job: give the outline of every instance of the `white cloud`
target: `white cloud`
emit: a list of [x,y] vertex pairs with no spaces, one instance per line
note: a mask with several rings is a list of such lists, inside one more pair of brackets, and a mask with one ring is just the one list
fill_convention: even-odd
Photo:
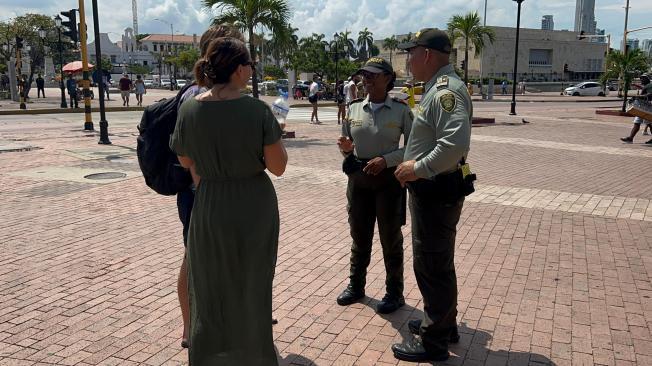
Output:
[[[476,10],[483,16],[485,0],[287,0],[293,12],[291,21],[301,37],[316,33],[325,33],[329,39],[334,32],[350,30],[353,36],[366,27],[374,33],[374,37],[378,39],[395,34],[402,34],[425,27],[445,27],[446,21],[453,15]],[[174,23],[175,33],[200,34],[209,26],[211,15],[201,5],[201,0],[139,0],[138,7],[139,29],[140,33],[167,33],[171,30],[167,24],[152,20],[158,18]],[[556,29],[573,29],[575,8],[575,0],[525,0],[522,5],[522,27],[539,28],[542,15],[553,14]],[[77,7],[77,0],[0,0],[0,21],[28,12],[35,12],[54,15],[61,11]],[[98,0],[102,32],[110,32],[111,39],[118,39],[124,28],[132,26],[131,0]],[[604,28],[616,39],[621,39],[624,22],[624,0],[596,0],[596,18],[599,28]],[[513,27],[516,23],[516,3],[508,0],[487,0],[487,24]],[[652,25],[652,0],[630,0],[630,28]],[[641,38],[652,38],[652,32],[642,32],[635,34]],[[90,1],[86,1],[88,21],[92,19]]]

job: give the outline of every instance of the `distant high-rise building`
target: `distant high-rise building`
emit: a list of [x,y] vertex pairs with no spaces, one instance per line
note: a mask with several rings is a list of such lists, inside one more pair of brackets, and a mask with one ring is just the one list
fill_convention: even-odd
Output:
[[[639,49],[639,39],[629,39],[628,37],[627,42],[628,51],[629,50]],[[621,42],[621,50],[622,48],[622,40]]]
[[553,15],[545,15],[542,17],[541,24],[542,24],[541,27],[542,30],[554,30],[554,24]]
[[652,39],[645,39],[640,42],[641,47],[641,50],[647,54],[648,56],[652,56]]
[[[596,37],[595,36],[594,41],[595,42],[605,43],[607,41],[606,37]],[[604,36],[606,34],[605,29],[596,29],[596,30],[595,34],[598,35]]]
[[575,32],[580,32],[584,31],[584,33],[589,34],[595,34],[596,27],[595,14],[595,0],[576,0],[575,26],[574,27]]

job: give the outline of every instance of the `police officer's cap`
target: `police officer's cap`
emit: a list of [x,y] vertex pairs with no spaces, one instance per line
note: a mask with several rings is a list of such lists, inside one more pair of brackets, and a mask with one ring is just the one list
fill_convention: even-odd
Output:
[[422,46],[427,48],[432,49],[448,54],[450,54],[452,50],[452,46],[449,38],[446,32],[435,28],[425,28],[417,32],[413,40],[399,44],[398,48],[402,50],[410,49],[418,46]]
[[391,64],[384,59],[380,57],[372,57],[366,61],[363,67],[358,70],[355,74],[359,74],[362,72],[367,72],[376,74],[377,73],[387,73],[391,74],[394,72]]

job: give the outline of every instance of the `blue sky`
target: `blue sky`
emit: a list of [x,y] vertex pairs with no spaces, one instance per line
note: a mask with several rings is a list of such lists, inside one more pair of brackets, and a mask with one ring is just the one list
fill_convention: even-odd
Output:
[[[393,34],[402,34],[425,27],[444,27],[451,15],[477,10],[483,16],[484,0],[371,0],[288,0],[293,12],[292,24],[299,29],[300,37],[314,32],[327,34],[328,39],[333,33],[348,29],[354,34],[365,27],[372,31],[377,40]],[[158,18],[174,24],[175,33],[201,34],[210,22],[211,14],[201,7],[201,0],[138,0],[139,33],[170,33],[170,26],[154,19]],[[539,28],[542,15],[553,14],[556,29],[573,29],[575,5],[575,0],[524,0],[522,7],[522,27]],[[30,12],[54,15],[63,10],[78,7],[78,0],[0,0],[0,20],[6,20],[14,16]],[[98,0],[101,31],[108,32],[111,39],[118,40],[124,29],[131,25],[131,0]],[[612,36],[612,47],[620,47],[624,24],[624,0],[596,0],[596,18],[599,28],[605,28]],[[516,26],[516,2],[509,0],[488,0],[487,25]],[[629,29],[652,25],[652,0],[630,0]],[[631,35],[638,39],[652,38],[652,29]],[[92,20],[91,1],[85,1],[87,19]]]

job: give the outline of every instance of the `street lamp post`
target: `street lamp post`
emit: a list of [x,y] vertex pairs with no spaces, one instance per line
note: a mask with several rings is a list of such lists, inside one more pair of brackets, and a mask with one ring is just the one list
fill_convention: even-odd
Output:
[[513,78],[512,99],[511,104],[510,115],[516,115],[516,88],[517,78],[518,56],[519,35],[520,27],[521,5],[524,0],[512,0],[518,3],[517,20],[516,34],[514,63]]
[[58,34],[58,43],[60,54],[60,81],[61,99],[60,108],[67,108],[67,104],[65,94],[63,68],[63,48],[61,40],[61,28],[62,20],[60,16],[56,14],[55,20],[55,24],[57,28]]
[[41,39],[41,48],[43,56],[42,70],[40,71],[43,73],[45,69],[45,39],[47,35],[47,31],[45,29],[41,28],[38,31],[39,38]]
[[129,67],[130,79],[133,79],[133,74],[132,70],[133,68],[132,64],[133,60],[132,62],[132,57],[130,54],[129,59]]
[[[100,116],[100,135],[98,144],[111,144],[108,134],[108,121],[106,120],[104,98],[104,84],[101,79],[98,85],[99,98]],[[99,22],[97,0],[92,0],[94,27],[94,32],[96,56],[96,70],[98,70],[100,75],[103,75],[102,64],[101,44],[100,41]]]

